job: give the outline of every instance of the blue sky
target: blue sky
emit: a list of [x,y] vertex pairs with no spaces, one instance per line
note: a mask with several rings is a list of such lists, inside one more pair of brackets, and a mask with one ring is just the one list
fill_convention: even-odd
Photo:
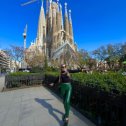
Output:
[[[110,43],[112,44],[117,43],[121,43],[126,41],[126,0],[60,0],[61,3],[67,2],[68,4],[68,8],[72,10],[73,29],[74,31],[74,38],[78,45],[79,49],[82,48],[87,50],[90,51],[95,49],[102,45],[106,45]],[[41,3],[39,0],[36,3],[22,7],[21,3],[27,2],[29,0],[1,0],[0,3],[0,48],[8,48],[10,44],[11,45],[18,45],[23,46],[23,39],[22,35],[26,22],[28,25],[27,48],[30,44],[30,42],[36,38],[38,21]]]

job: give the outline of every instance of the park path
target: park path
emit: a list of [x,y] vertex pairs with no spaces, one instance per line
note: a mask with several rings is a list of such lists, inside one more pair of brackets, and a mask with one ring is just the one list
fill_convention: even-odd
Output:
[[[35,87],[22,89],[5,92],[1,92],[0,95],[0,126],[63,126],[62,117],[64,110],[63,105],[60,98],[59,98],[54,94],[45,88],[46,87],[40,86],[42,87]],[[72,108],[71,107],[70,116],[70,126],[96,126],[92,123],[86,118],[80,114],[75,110]]]

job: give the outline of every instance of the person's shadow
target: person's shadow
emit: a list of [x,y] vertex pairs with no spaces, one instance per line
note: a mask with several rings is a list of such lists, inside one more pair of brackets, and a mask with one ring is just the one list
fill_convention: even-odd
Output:
[[63,117],[63,112],[62,112],[57,109],[53,107],[51,107],[53,106],[46,101],[52,100],[54,99],[43,99],[35,98],[36,103],[37,102],[47,109],[48,109],[49,114],[55,118],[57,122],[61,125],[63,124],[62,120],[58,119],[60,118],[53,112],[56,112],[62,115]]

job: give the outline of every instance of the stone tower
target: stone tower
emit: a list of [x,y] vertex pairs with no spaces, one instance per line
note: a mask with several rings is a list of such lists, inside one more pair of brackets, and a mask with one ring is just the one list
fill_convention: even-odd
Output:
[[38,25],[38,30],[37,34],[36,43],[38,51],[40,51],[42,54],[43,50],[44,43],[46,43],[46,23],[44,10],[43,3],[42,4],[40,12],[39,20]]
[[[73,28],[72,23],[71,10],[68,11],[67,7],[67,3],[65,3],[65,12],[63,17],[62,6],[59,2],[59,0],[56,1],[58,2],[55,2],[51,0],[46,0],[46,10],[47,11],[44,12],[43,2],[42,4],[40,12],[39,20],[38,25],[37,38],[35,44],[34,44],[39,51],[40,52],[44,54],[50,59],[60,59],[65,53],[63,52],[69,50],[70,54],[71,55],[76,52],[77,48],[75,42],[74,43]],[[64,16],[64,21],[63,19]]]

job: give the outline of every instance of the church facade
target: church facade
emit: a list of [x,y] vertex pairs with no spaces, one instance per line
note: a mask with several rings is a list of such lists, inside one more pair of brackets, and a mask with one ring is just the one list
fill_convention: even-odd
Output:
[[26,50],[27,54],[29,54],[29,57],[33,57],[31,56],[37,53],[41,53],[43,55],[47,56],[48,60],[57,60],[61,61],[69,55],[69,60],[72,59],[76,59],[76,58],[75,54],[77,50],[77,46],[74,41],[73,28],[72,23],[71,12],[72,11],[67,9],[67,3],[64,4],[64,11],[65,9],[64,16],[62,10],[62,6],[59,2],[59,0],[56,1],[58,2],[55,2],[51,0],[46,0],[46,10],[45,10],[42,2],[38,24],[38,27],[37,36],[35,40],[35,42],[31,43],[30,47]]

